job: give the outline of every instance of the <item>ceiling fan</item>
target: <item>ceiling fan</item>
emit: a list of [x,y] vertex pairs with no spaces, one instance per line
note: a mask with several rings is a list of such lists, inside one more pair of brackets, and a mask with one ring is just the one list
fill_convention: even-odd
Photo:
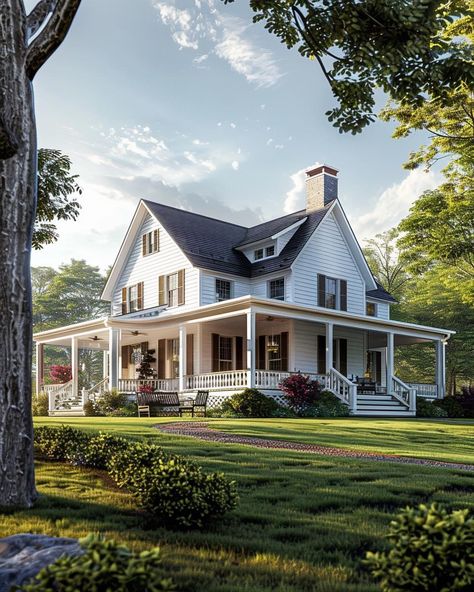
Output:
[[144,335],[146,334],[137,330],[132,330],[134,331],[130,331],[130,334],[134,336],[143,335]]
[[92,336],[94,337],[89,338],[90,340],[95,342],[103,340],[101,339],[103,338],[99,338],[98,336]]

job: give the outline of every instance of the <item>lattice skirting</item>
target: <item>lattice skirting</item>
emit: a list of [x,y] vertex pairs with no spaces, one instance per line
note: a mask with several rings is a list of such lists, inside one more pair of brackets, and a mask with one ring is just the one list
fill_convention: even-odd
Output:
[[[241,391],[244,389],[234,389],[236,390],[222,391],[211,391],[209,394],[208,405],[206,406],[210,409],[214,409],[220,407],[225,400],[229,398],[236,393]],[[275,390],[271,390],[257,389],[261,392],[267,396],[275,400],[279,405],[283,406],[287,406],[286,399],[281,391]]]

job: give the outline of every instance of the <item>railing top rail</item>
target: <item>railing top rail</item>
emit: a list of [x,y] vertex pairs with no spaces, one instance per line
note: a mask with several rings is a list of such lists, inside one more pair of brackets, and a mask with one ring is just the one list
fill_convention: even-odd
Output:
[[88,392],[92,392],[98,388],[99,388],[105,384],[108,383],[109,379],[109,377],[108,376],[104,378],[99,382],[89,389],[87,389]]
[[348,385],[354,385],[354,383],[348,378],[341,373],[336,369],[335,368],[331,368],[330,370],[330,374],[332,374]]
[[414,387],[411,387],[402,381],[402,380],[395,376],[392,376],[393,381],[400,385],[403,388],[407,390],[411,390],[409,389]]
[[70,381],[64,383],[54,384],[43,385],[43,389],[45,392],[50,391],[58,391],[71,385],[73,381],[72,382],[72,378]]

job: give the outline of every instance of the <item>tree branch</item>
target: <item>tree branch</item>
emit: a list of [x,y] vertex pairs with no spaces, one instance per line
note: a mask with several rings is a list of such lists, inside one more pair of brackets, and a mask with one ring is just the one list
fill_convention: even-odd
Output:
[[32,80],[37,72],[58,48],[64,40],[68,32],[82,0],[54,0],[55,6],[51,17],[42,32],[33,41],[28,49],[26,69],[28,77]]
[[39,2],[27,17],[27,38],[30,39],[41,27],[44,23],[49,14],[53,11],[57,3],[57,0],[40,0]]

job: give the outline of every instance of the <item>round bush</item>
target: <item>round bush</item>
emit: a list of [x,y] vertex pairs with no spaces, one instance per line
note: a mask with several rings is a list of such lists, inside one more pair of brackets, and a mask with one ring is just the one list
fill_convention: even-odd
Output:
[[448,511],[436,505],[429,507],[421,505],[417,508],[407,508],[390,524],[388,538],[392,546],[388,552],[368,553],[366,561],[374,576],[380,581],[383,592],[445,592],[462,591],[467,592],[474,589],[474,517],[466,510]]
[[85,554],[75,557],[62,557],[39,572],[31,582],[15,589],[22,592],[70,592],[74,591],[103,592],[155,592],[176,590],[171,580],[160,575],[161,560],[159,548],[155,548],[139,553],[131,551],[126,546],[120,546],[113,541],[104,540],[90,534],[86,539],[80,539]]
[[114,455],[127,449],[130,445],[130,441],[124,438],[100,432],[99,435],[92,436],[82,450],[76,450],[73,457],[69,456],[68,459],[74,464],[104,470],[109,470],[110,462]]
[[346,417],[350,415],[349,407],[340,400],[336,395],[329,391],[322,391],[317,397],[316,402],[311,406],[302,410],[300,414],[304,417]]
[[297,373],[289,376],[281,382],[280,387],[279,387],[285,395],[289,407],[299,414],[303,412],[308,408],[313,406],[316,402],[318,397],[321,392],[321,386],[319,382],[311,380],[309,376]]
[[424,418],[433,418],[448,417],[448,412],[432,402],[428,401],[421,397],[417,397],[416,403],[417,407],[416,416]]
[[32,404],[32,412],[33,416],[49,416],[49,399],[47,394],[43,392],[39,392],[36,396],[33,397]]
[[272,399],[266,396],[256,389],[247,388],[241,392],[233,395],[222,404],[221,411],[224,415],[227,413],[234,414],[241,417],[272,417],[280,406]]
[[34,435],[34,441],[36,450],[44,456],[52,460],[56,460],[60,461],[73,459],[78,452],[85,449],[91,437],[91,436],[82,431],[73,428],[69,426],[62,425],[57,427],[44,426],[35,428]]
[[460,418],[464,417],[464,409],[461,403],[458,399],[458,397],[451,396],[447,396],[446,398],[434,401],[434,405],[441,408],[445,410],[449,418]]

